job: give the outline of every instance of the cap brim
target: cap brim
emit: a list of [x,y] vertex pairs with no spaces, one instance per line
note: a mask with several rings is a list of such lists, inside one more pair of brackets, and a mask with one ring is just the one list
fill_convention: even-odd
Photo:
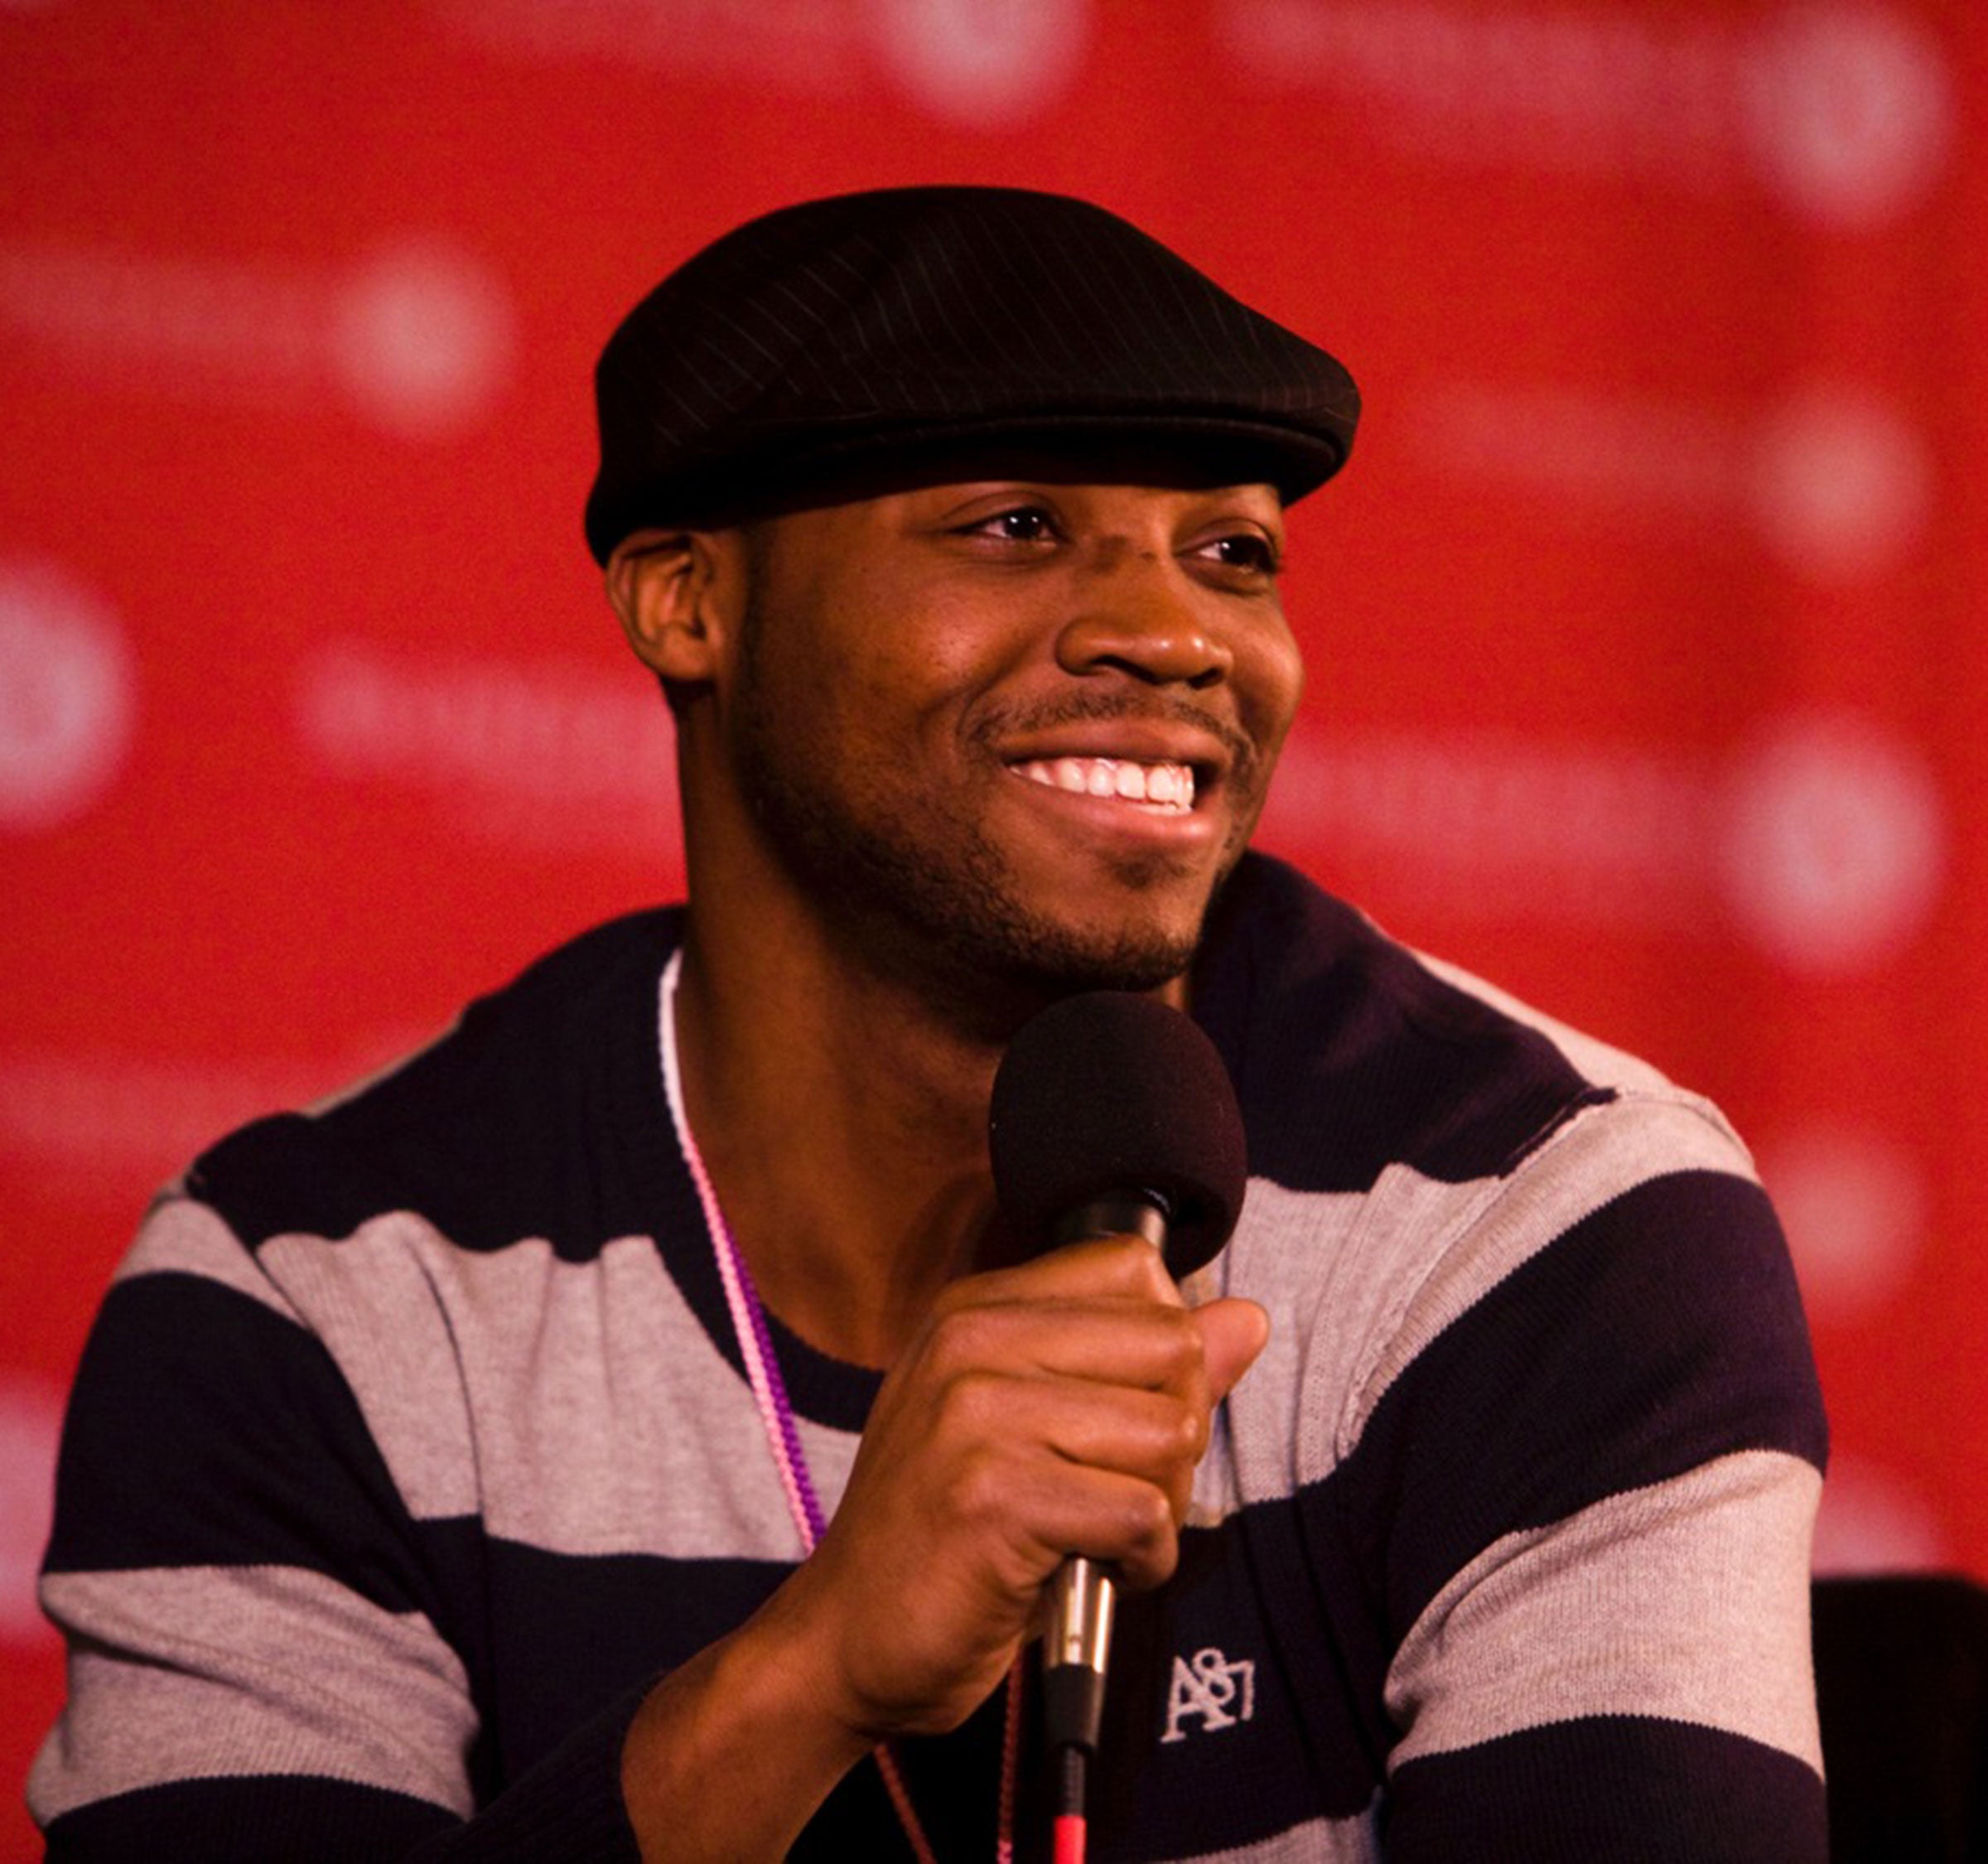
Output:
[[623,538],[637,529],[675,527],[714,529],[814,505],[851,502],[922,485],[974,478],[1080,476],[1107,482],[1202,486],[1245,483],[1270,483],[1286,505],[1316,490],[1343,466],[1349,450],[1341,435],[1228,415],[1198,415],[1172,411],[1044,414],[1038,412],[835,432],[817,427],[804,437],[764,435],[751,449],[689,464],[642,485],[609,491],[596,486],[585,515],[587,540],[601,563]]

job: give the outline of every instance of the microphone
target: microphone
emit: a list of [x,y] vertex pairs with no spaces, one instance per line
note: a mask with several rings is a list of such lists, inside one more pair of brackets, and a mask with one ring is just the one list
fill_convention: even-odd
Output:
[[[1189,1017],[1145,996],[1100,991],[1064,998],[1031,1019],[1015,1036],[996,1075],[990,1110],[990,1149],[996,1191],[1004,1214],[1020,1232],[1061,1244],[1109,1234],[1141,1234],[1160,1249],[1176,1279],[1205,1264],[1229,1237],[1247,1183],[1245,1137],[1233,1089],[1214,1045]],[[1045,1645],[1044,1703],[1046,1739],[1064,1758],[1066,1790],[1081,1808],[1083,1760],[1098,1748],[1115,1595],[1112,1580],[1091,1560],[1073,1555],[1056,1575]]]

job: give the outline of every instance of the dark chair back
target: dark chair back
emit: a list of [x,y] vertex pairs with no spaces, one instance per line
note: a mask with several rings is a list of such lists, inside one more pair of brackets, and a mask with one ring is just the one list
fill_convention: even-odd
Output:
[[1813,1639],[1822,1747],[1828,1779],[1832,1864],[1988,1864],[1988,1589],[1956,1576],[1888,1575],[1819,1579],[1812,1588]]

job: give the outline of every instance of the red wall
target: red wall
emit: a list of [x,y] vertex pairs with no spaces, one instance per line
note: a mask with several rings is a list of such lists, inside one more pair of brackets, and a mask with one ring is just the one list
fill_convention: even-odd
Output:
[[[1350,363],[1368,408],[1350,472],[1300,514],[1289,601],[1314,670],[1267,839],[1403,934],[1653,1060],[1721,1100],[1755,1144],[1802,1268],[1836,1433],[1822,1562],[1988,1568],[1987,1262],[1973,1195],[1988,1175],[1976,1062],[1988,1031],[1975,956],[1988,929],[1984,563],[1986,14],[1961,0],[1788,7],[1755,0],[5,0],[0,12],[0,1773],[16,1782],[60,1695],[58,1654],[31,1607],[59,1403],[92,1308],[150,1190],[228,1123],[331,1085],[397,1050],[566,932],[678,886],[664,719],[606,612],[578,529],[591,455],[588,369],[606,331],[671,263],[746,214],[808,194],[907,180],[987,180],[1075,191],[1129,214]],[[29,1854],[25,1818],[0,1810],[0,1853]]]

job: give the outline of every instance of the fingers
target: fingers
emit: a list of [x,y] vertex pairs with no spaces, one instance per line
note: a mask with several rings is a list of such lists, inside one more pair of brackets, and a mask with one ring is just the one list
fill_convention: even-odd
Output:
[[1090,1239],[1056,1248],[1017,1266],[978,1274],[953,1284],[939,1298],[940,1312],[952,1304],[985,1305],[1010,1300],[1052,1300],[1115,1295],[1177,1306],[1185,1305],[1157,1249],[1141,1238],[1120,1236]]
[[1197,1461],[1207,1443],[1205,1407],[1176,1392],[1028,1374],[1018,1377],[984,1371],[965,1374],[943,1388],[933,1420],[934,1434],[961,1442],[1016,1444],[1063,1461],[1156,1478],[1177,1462]]
[[1247,1370],[1268,1340],[1269,1317],[1256,1302],[1225,1297],[1189,1311],[1154,1248],[1137,1239],[1092,1241],[1055,1252],[1030,1265],[956,1282],[942,1297],[919,1349],[942,1375],[948,1367],[1029,1366],[1045,1374],[1175,1392],[1204,1407],[1221,1403]]
[[[1078,1463],[1046,1449],[1033,1437],[1034,1417],[1025,1416],[1014,1432],[958,1449],[940,1444],[945,1475],[919,1497],[918,1537],[925,1545],[977,1545],[991,1562],[991,1574],[1015,1601],[1026,1601],[1069,1555],[1080,1553],[1122,1569],[1133,1585],[1158,1584],[1170,1574],[1176,1557],[1176,1513],[1168,1470],[1141,1466],[1127,1470],[1102,1463]],[[1032,1412],[1025,1396],[1016,1410]]]
[[[1175,1521],[1185,1516],[1196,1465],[1206,1446],[1209,1428],[1207,1405],[1180,1393],[1031,1375],[1018,1379],[982,1372],[962,1377],[944,1389],[932,1416],[932,1432],[943,1451],[957,1448],[962,1466],[996,1503],[989,1519],[1003,1505],[1001,1484],[1013,1485],[1006,1505],[1009,1519],[1029,1523],[1031,1537],[1049,1553],[1083,1552],[1098,1557],[1120,1558],[1120,1550],[1096,1546],[1098,1537],[1111,1533],[1120,1503],[1100,1504],[1100,1518],[1081,1543],[1056,1538],[1068,1530],[1032,1518],[1023,1504],[1060,1484],[1078,1497],[1087,1473],[1132,1479],[1154,1491]],[[1147,1524],[1132,1520],[1126,1530],[1134,1541],[1143,1541]],[[1149,1551],[1142,1545],[1127,1549],[1126,1557],[1146,1559]],[[1119,1484],[1100,1485],[1101,1495],[1116,1497]]]
[[[1146,1482],[1164,1499],[1175,1524],[1185,1518],[1196,1467],[1208,1444],[1211,1414],[1263,1347],[1268,1318],[1253,1301],[1223,1299],[1188,1311],[1148,1243],[1117,1239],[1081,1246],[1022,1269],[957,1285],[904,1369],[904,1384],[922,1391],[920,1426],[961,1455],[989,1446],[992,1464],[1047,1456],[1060,1481],[1087,1470]],[[1061,1551],[1130,1562],[1134,1572],[1170,1567],[1171,1548],[1149,1549],[1136,1524],[1123,1549],[1096,1543],[1109,1526],[1092,1528],[1087,1540],[1056,1543]]]
[[1188,1393],[1203,1386],[1204,1330],[1186,1308],[1108,1294],[1083,1299],[1009,1300],[997,1304],[962,1306],[934,1318],[912,1351],[925,1375],[942,1379],[996,1367],[1008,1376],[1064,1379]]
[[1262,1351],[1270,1335],[1269,1315],[1256,1301],[1227,1297],[1205,1304],[1194,1311],[1202,1335],[1204,1364],[1211,1403],[1219,1403],[1229,1394]]
[[847,1726],[878,1735],[956,1726],[993,1685],[1035,1625],[1043,1586],[1068,1556],[1081,1553],[1107,1565],[1132,1590],[1158,1585],[1170,1576],[1213,1411],[1263,1347],[1269,1323],[1254,1303],[1225,1298],[1189,1311],[1150,1243],[1122,1237],[1083,1243],[1018,1267],[965,1278],[947,1289],[877,1394],[837,1515],[813,1556],[784,1590],[810,1649],[823,1651],[824,1697]]

